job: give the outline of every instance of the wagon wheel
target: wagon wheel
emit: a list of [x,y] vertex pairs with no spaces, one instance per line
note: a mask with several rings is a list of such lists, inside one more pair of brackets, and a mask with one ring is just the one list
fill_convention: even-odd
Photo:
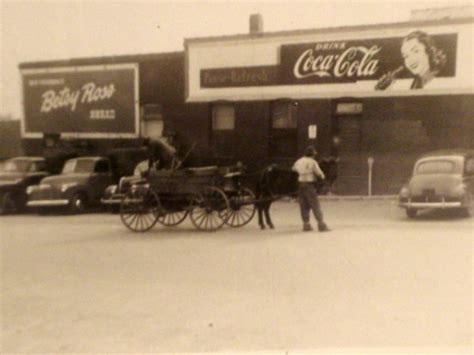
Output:
[[160,214],[158,218],[158,222],[163,225],[169,227],[178,225],[184,221],[188,214],[188,210],[184,210],[172,211],[163,210]]
[[120,206],[120,216],[122,221],[125,226],[134,232],[144,232],[149,230],[157,223],[161,209],[161,205],[158,197],[155,192],[146,187],[140,186],[133,186],[123,199]]
[[245,188],[241,188],[235,195],[230,198],[230,209],[226,211],[227,215],[225,219],[226,224],[232,227],[240,227],[245,225],[251,221],[254,216],[256,211],[255,200],[255,196],[252,190]]
[[228,198],[221,189],[214,187],[205,187],[202,192],[196,194],[191,198],[190,213],[190,217],[192,222],[197,229],[201,230],[214,231],[222,227],[225,222],[225,217],[226,219],[230,207]]
[[[158,223],[168,227],[176,226],[183,222],[187,216],[189,211],[186,207],[186,202],[184,205],[180,199],[175,196],[170,196],[165,194],[160,196],[161,204],[161,209],[160,213],[158,217]],[[185,200],[187,202],[190,200]]]

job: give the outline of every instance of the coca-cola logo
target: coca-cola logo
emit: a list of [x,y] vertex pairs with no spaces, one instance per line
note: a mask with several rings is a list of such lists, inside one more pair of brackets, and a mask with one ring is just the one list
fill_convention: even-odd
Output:
[[71,111],[75,111],[78,104],[87,104],[106,100],[112,98],[116,90],[114,84],[99,86],[92,82],[88,82],[79,89],[77,90],[72,90],[66,86],[58,90],[48,90],[41,95],[42,101],[40,111],[42,113],[47,113],[62,108],[67,108]]
[[381,51],[381,47],[377,45],[366,46],[360,45],[356,45],[348,47],[345,43],[336,43],[332,45],[321,46],[321,44],[316,44],[313,48],[309,48],[303,51],[296,59],[293,69],[293,75],[298,79],[302,79],[310,77],[359,78],[369,77],[374,75],[379,68],[379,60],[376,55]]

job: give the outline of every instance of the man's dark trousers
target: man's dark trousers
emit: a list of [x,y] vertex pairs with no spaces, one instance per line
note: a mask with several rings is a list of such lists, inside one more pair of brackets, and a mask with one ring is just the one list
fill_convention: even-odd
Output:
[[312,209],[315,218],[318,222],[318,226],[324,226],[323,216],[317,194],[316,189],[313,182],[300,182],[299,185],[298,203],[299,201],[301,215],[303,222],[305,225],[309,224],[309,220],[310,216],[309,213]]

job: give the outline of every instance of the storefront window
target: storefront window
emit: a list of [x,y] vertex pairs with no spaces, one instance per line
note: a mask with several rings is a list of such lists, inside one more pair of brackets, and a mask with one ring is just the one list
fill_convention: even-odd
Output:
[[145,104],[142,108],[141,132],[145,137],[154,138],[158,138],[162,137],[163,133],[164,123],[162,106],[158,104]]
[[219,104],[213,106],[212,113],[212,126],[213,130],[233,130],[235,127],[235,109],[233,105],[227,104]]
[[297,153],[297,107],[294,102],[286,101],[277,101],[272,103],[271,108],[271,127],[269,147],[269,155],[276,158],[285,157],[295,157]]
[[272,129],[291,129],[297,127],[297,116],[296,107],[293,103],[287,102],[274,102],[272,109]]

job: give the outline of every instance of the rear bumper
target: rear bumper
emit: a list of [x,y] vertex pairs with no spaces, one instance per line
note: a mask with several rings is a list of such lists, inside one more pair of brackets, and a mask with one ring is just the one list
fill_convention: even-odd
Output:
[[59,199],[57,200],[32,200],[27,202],[27,206],[30,207],[37,207],[56,206],[64,206],[69,204],[69,200],[65,199]]
[[399,201],[399,207],[400,207],[408,209],[421,209],[438,208],[445,209],[454,208],[458,208],[463,207],[463,203],[459,201],[452,201],[448,202],[444,201],[438,202],[411,202],[410,200],[405,202]]

